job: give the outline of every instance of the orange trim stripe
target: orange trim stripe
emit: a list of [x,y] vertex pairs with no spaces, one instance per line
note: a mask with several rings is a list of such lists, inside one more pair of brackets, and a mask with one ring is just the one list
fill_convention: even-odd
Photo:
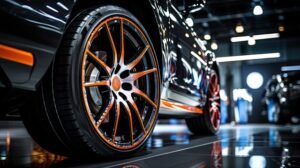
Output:
[[0,44],[0,58],[3,59],[15,62],[29,66],[31,66],[32,67],[34,63],[33,54],[29,52],[14,48]]
[[202,114],[203,112],[204,111],[200,108],[186,105],[180,103],[176,103],[165,100],[161,100],[161,107],[166,108],[178,110],[181,110],[187,112],[197,113]]

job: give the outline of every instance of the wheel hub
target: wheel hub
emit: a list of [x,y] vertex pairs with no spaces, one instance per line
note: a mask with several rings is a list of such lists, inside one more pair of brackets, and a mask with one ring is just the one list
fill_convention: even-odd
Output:
[[115,75],[116,76],[113,76],[111,81],[112,89],[117,92],[118,91],[120,90],[121,84],[121,80],[119,76]]

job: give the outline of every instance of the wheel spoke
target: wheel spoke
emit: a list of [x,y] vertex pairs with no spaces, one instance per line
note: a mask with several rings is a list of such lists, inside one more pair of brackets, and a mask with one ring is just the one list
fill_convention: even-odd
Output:
[[135,73],[131,74],[131,76],[133,79],[134,80],[138,79],[139,78],[149,74],[153,72],[156,72],[157,70],[157,68],[154,68],[147,70]]
[[212,113],[213,113],[214,109],[213,107],[210,107],[209,112]]
[[133,92],[141,96],[153,106],[156,108],[157,108],[157,106],[145,93],[136,87],[134,85],[133,90]]
[[84,86],[87,87],[102,86],[108,86],[109,85],[109,81],[97,81],[95,82],[90,82],[84,83]]
[[106,29],[108,34],[110,43],[113,51],[114,63],[115,66],[117,63],[117,51],[114,40],[113,38],[108,24],[106,22],[105,26],[106,24]]
[[116,104],[116,109],[115,120],[114,127],[113,131],[112,142],[115,142],[115,138],[117,131],[119,122],[120,112],[120,104],[118,101]]
[[133,131],[133,124],[131,111],[127,103],[125,101],[123,104],[126,110],[125,111],[127,112],[129,120],[130,130],[131,143],[133,144],[134,143],[133,134],[134,134]]
[[219,94],[220,88],[219,84],[217,84],[216,89],[216,93]]
[[128,67],[131,69],[135,67],[145,55],[145,54],[148,50],[150,47],[150,45],[146,45],[146,46],[136,59],[129,64]]
[[219,111],[215,111],[214,113],[214,117],[212,118],[213,122],[213,123],[216,128],[219,127]]
[[111,68],[104,62],[100,59],[93,53],[91,51],[87,50],[88,55],[100,65],[105,69],[108,74],[112,73],[111,72]]
[[215,115],[216,111],[214,110],[212,110],[211,118],[211,122],[214,124]]
[[218,84],[214,84],[212,87],[212,91],[215,93],[213,94],[217,94],[219,90]]
[[120,59],[120,63],[124,64],[124,60],[125,48],[124,29],[123,21],[121,18],[120,23],[120,30],[121,42],[121,46]]
[[144,126],[143,120],[141,116],[140,112],[135,102],[131,99],[130,101],[129,99],[129,101],[131,105],[134,109],[135,111],[141,126],[143,130],[144,134],[146,134],[146,130]]
[[115,97],[112,97],[110,102],[109,103],[107,107],[101,116],[98,122],[97,123],[97,128],[99,128],[102,123],[107,116],[111,110],[115,101],[114,98]]
[[216,97],[209,98],[209,101],[217,101],[221,98],[218,96],[214,96]]

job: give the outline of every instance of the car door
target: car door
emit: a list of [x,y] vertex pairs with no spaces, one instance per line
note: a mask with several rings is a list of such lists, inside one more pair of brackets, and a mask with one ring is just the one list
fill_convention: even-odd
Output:
[[[206,48],[201,40],[198,36],[192,24],[193,20],[192,16],[187,12],[186,7],[187,3],[194,2],[190,0],[170,0],[169,6],[170,28],[170,44],[169,48],[170,52],[170,57],[169,62],[171,77],[169,87],[169,98],[178,101],[186,101],[182,103],[191,103],[191,105],[195,105],[200,102],[202,102],[198,100],[206,100],[206,88],[207,84],[206,75],[206,71],[207,67],[205,55]],[[181,96],[187,97],[191,100],[195,101],[187,101]]]

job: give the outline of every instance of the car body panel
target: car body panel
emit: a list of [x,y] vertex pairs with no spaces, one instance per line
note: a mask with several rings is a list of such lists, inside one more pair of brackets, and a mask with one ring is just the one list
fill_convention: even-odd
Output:
[[[36,90],[39,82],[51,66],[50,66],[60,45],[64,32],[72,18],[71,16],[76,15],[72,11],[77,2],[86,3],[80,0],[74,1],[70,0],[60,1],[56,0],[52,1],[33,1],[11,0],[5,0],[0,2],[0,18],[8,21],[4,25],[0,27],[0,44],[14,47],[33,54],[35,63],[33,67],[28,66],[0,59],[0,66],[1,86],[17,88],[28,90]],[[209,55],[213,58],[208,57],[208,51],[202,41],[193,28],[186,23],[187,16],[184,10],[182,4],[178,4],[178,0],[149,0],[148,2],[152,8],[160,36],[161,51],[157,51],[161,56],[161,75],[162,79],[161,98],[165,101],[179,103],[195,107],[204,107],[206,100],[206,94],[208,89],[209,75],[212,65],[217,63],[209,61],[214,59],[214,55]],[[156,44],[158,39],[151,39]],[[196,0],[195,3],[200,3]]]
[[12,0],[5,0],[0,2],[0,19],[6,21],[0,28],[0,43],[30,52],[34,55],[35,64],[32,68],[22,65],[1,60],[0,61],[0,66],[6,75],[10,80],[10,85],[15,88],[19,88],[27,90],[35,90],[37,84],[43,76],[49,67],[59,46],[69,18],[70,12],[74,4],[74,2],[70,0],[62,1],[34,1]]

